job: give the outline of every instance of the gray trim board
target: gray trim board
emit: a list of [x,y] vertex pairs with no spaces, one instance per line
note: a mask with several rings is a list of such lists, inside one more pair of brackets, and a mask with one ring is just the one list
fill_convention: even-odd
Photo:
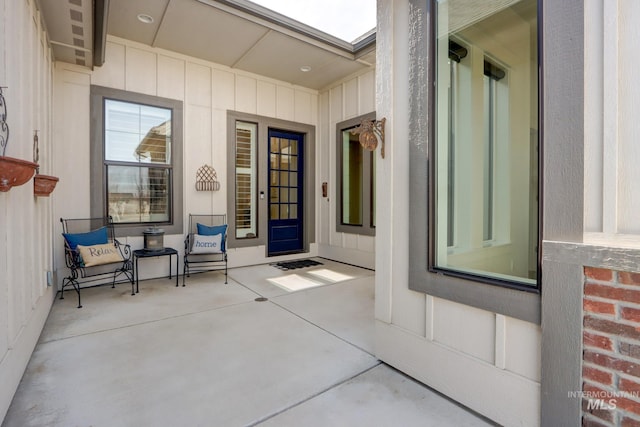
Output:
[[[584,191],[584,18],[585,8],[583,0],[545,0],[542,9],[542,32],[543,96],[542,132],[545,143],[543,149],[543,240],[550,241],[583,242]],[[563,260],[549,257],[545,252],[552,247],[546,241],[542,246],[542,279],[541,406],[541,425],[581,426],[581,399],[568,398],[568,391],[581,391],[583,267],[576,264],[568,264]]]
[[93,66],[102,66],[105,60],[107,31],[109,8],[110,0],[94,0],[94,23],[93,25],[94,29],[93,40],[94,44],[93,49]]

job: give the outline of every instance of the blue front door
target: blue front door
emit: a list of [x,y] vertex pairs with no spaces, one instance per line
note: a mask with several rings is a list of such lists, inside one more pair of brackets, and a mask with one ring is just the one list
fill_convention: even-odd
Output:
[[268,166],[269,180],[269,194],[268,251],[269,256],[303,251],[303,152],[303,134],[269,129],[269,162]]

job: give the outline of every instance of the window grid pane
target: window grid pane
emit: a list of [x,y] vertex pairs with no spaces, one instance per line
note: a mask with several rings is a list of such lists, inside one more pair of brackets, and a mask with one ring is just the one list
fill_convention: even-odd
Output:
[[168,109],[112,100],[105,100],[104,112],[105,116],[105,161],[171,164],[171,129],[172,111]]
[[115,166],[107,165],[107,179],[108,183],[107,198],[109,213],[116,223],[149,223],[170,221],[170,198],[169,193],[170,177],[171,169],[163,168],[128,166]]

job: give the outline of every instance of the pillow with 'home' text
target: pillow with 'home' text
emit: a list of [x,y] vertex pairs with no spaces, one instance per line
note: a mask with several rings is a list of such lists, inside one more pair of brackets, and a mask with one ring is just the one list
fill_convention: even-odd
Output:
[[227,224],[218,225],[212,226],[208,226],[204,224],[197,223],[197,234],[202,235],[210,235],[208,236],[214,235],[221,234],[222,238],[221,245],[221,250],[225,252],[225,237],[227,229]]
[[222,238],[222,234],[210,235],[205,235],[195,234],[193,244],[191,250],[191,254],[201,254],[222,253],[221,244]]

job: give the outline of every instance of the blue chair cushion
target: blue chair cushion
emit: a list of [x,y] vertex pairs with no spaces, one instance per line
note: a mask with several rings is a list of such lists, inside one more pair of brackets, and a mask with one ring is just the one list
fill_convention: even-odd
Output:
[[108,238],[107,227],[101,227],[101,228],[84,233],[63,233],[63,236],[68,244],[71,250],[75,251],[78,245],[86,246],[90,246],[100,244],[104,244],[108,243]]
[[221,234],[221,250],[224,252],[226,249],[226,236],[227,224],[220,225],[214,226],[208,226],[197,222],[197,234],[201,235],[210,236]]

